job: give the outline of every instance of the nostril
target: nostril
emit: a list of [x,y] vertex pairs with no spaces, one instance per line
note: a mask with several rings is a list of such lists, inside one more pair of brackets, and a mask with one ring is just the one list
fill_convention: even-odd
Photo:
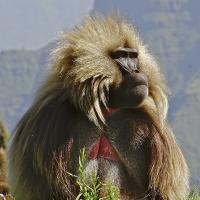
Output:
[[139,73],[139,70],[137,69],[133,71],[136,73]]
[[131,70],[130,71],[125,69],[126,68],[120,68],[120,70],[122,74],[122,76],[125,76],[136,73],[140,73],[141,72],[137,69]]

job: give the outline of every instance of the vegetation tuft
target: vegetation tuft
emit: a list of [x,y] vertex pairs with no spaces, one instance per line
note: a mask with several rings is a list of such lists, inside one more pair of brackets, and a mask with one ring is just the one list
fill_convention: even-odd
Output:
[[[119,200],[119,193],[118,188],[114,186],[110,183],[106,184],[101,183],[95,171],[92,171],[92,173],[90,177],[91,185],[89,186],[85,183],[84,178],[84,171],[86,163],[86,155],[85,148],[84,148],[80,151],[79,162],[79,175],[77,180],[77,184],[79,185],[80,192],[76,199],[77,200]],[[104,197],[100,197],[101,190],[105,191],[105,195]]]

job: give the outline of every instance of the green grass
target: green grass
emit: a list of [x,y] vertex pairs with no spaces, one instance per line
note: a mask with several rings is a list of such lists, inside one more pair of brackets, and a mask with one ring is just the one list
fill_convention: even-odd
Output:
[[[114,186],[110,183],[104,184],[100,182],[99,178],[95,172],[96,171],[92,171],[92,173],[90,177],[91,185],[89,186],[85,183],[84,178],[84,171],[86,163],[86,155],[85,148],[84,148],[80,151],[79,162],[79,175],[77,181],[77,182],[79,186],[80,192],[76,199],[77,200],[119,200],[119,193],[118,188]],[[106,196],[100,197],[100,193],[103,188],[105,195]]]
[[192,189],[187,199],[185,200],[200,200],[200,189],[193,188],[195,189]]

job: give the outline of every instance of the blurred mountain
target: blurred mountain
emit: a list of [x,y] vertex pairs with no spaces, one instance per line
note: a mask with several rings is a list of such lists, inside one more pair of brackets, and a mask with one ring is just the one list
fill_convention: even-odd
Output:
[[[170,98],[169,120],[179,143],[188,161],[191,172],[191,184],[200,185],[200,131],[200,61],[199,57],[200,41],[200,17],[199,15],[200,1],[192,0],[150,0],[144,1],[122,0],[96,0],[91,14],[93,15],[97,12],[109,14],[114,10],[118,10],[120,14],[126,17],[130,23],[134,24],[142,37],[149,46],[150,49],[157,58],[169,84],[172,91]],[[11,130],[31,103],[35,90],[43,79],[46,73],[48,57],[49,51],[54,47],[53,42],[45,47],[37,50],[20,50],[2,51],[0,55],[0,119],[4,120],[9,128]]]
[[51,43],[49,45],[36,51],[32,50],[24,50],[26,49],[18,50],[9,50],[0,52],[0,97],[0,119],[3,119],[10,130],[11,130],[15,127],[16,123],[21,117],[31,103],[34,96],[36,90],[42,81],[45,77],[47,70],[48,54],[49,56],[50,51],[55,44]]

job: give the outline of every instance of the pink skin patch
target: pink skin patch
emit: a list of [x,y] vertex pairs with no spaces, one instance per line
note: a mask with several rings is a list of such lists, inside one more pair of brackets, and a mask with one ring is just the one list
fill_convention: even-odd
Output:
[[[92,147],[91,151],[89,152],[88,159],[91,160],[97,159],[99,157],[106,158],[104,159],[112,160],[116,161],[119,160],[118,156],[116,151],[107,138],[103,135],[101,135],[97,140],[93,146]],[[116,109],[111,108],[105,109],[107,108],[102,108],[102,112],[105,118],[106,118],[113,114],[116,110]]]
[[105,136],[103,135],[99,138],[98,138],[96,142],[93,146],[89,154],[88,159],[91,160],[97,159],[99,157],[104,158],[109,160],[113,160],[115,161],[119,160],[118,156],[116,151]]
[[109,117],[111,115],[118,110],[114,108],[107,108],[107,110],[104,106],[103,108],[101,108],[103,114],[105,118]]

